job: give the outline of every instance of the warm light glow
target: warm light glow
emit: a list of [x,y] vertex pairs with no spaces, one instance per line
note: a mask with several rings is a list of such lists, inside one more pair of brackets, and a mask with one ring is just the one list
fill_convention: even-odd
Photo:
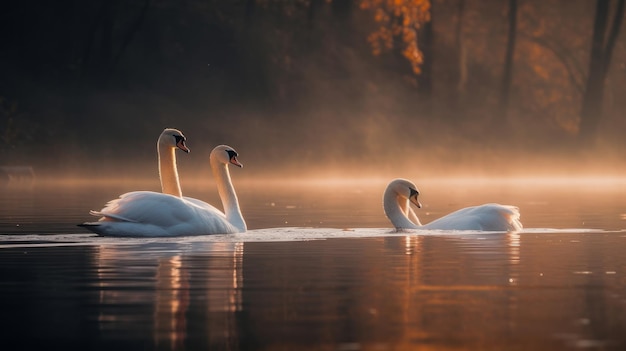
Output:
[[230,297],[229,301],[230,311],[233,312],[241,310],[242,297],[241,296],[241,290],[243,287],[243,265],[244,243],[240,242],[235,244],[233,259],[232,282],[233,289],[230,293]]
[[189,293],[185,286],[188,284],[186,274],[182,265],[182,258],[179,254],[168,258],[159,259],[159,263],[156,272],[156,290],[157,294],[154,315],[155,326],[154,335],[155,342],[158,344],[162,337],[162,333],[166,332],[170,345],[171,349],[176,349],[186,336],[186,313],[189,303]]
[[[168,265],[170,266],[170,279],[171,283],[170,285],[172,293],[170,307],[170,312],[172,317],[170,320],[170,331],[169,336],[172,349],[175,349],[178,342],[184,339],[185,333],[184,327],[186,324],[185,312],[183,309],[187,306],[182,306],[181,301],[181,293],[189,293],[186,291],[182,292],[181,276],[180,271],[182,264],[180,254],[169,259]],[[179,320],[179,315],[183,320]]]

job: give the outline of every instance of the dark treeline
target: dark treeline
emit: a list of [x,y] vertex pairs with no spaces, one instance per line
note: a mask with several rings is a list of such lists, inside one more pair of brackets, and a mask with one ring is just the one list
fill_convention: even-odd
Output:
[[143,167],[153,171],[156,138],[164,127],[178,127],[187,135],[194,157],[205,157],[212,146],[223,142],[236,147],[252,165],[299,168],[349,165],[377,169],[379,165],[435,160],[460,166],[493,164],[492,160],[522,163],[526,155],[579,159],[583,155],[617,155],[624,146],[626,70],[623,0],[540,0],[483,1],[467,0],[405,1],[401,11],[380,0],[207,1],[189,0],[63,0],[53,1],[29,0],[5,2],[0,13],[0,164],[31,164],[54,171],[95,172]]

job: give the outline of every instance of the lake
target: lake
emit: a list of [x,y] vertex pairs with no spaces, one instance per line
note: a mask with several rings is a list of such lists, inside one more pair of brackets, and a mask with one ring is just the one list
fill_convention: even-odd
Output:
[[[101,208],[105,202],[131,190],[158,190],[158,181],[57,181],[13,182],[0,187],[0,307],[3,312],[0,327],[4,344],[19,349],[59,348],[88,350],[362,350],[626,350],[626,178],[576,179],[505,178],[501,179],[427,179],[417,182],[424,208],[415,211],[424,223],[464,206],[492,202],[519,205],[525,230],[517,233],[445,232],[408,231],[396,234],[382,211],[382,194],[387,180],[374,179],[352,180],[234,181],[250,231],[242,234],[167,238],[110,238],[96,236],[75,224],[94,220],[87,211]],[[213,183],[183,182],[184,194],[220,204]]]

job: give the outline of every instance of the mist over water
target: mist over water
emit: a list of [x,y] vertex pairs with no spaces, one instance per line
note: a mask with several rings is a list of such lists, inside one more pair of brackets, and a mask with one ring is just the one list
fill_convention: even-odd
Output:
[[[4,33],[0,60],[0,308],[4,313],[0,326],[7,343],[38,349],[43,345],[85,349],[226,349],[230,350],[485,349],[503,350],[624,349],[626,190],[626,117],[626,51],[624,27],[616,28],[620,1],[517,1],[368,1],[364,0],[244,1],[165,0],[128,2],[103,0],[65,1],[7,1],[0,12],[0,33]],[[137,190],[160,191],[156,143],[164,127],[181,129],[191,153],[175,152],[183,194],[222,207],[208,160],[214,146],[225,143],[237,150],[242,167],[229,169],[249,231],[242,234],[143,239],[99,237],[76,225],[98,219],[88,214],[124,193]],[[401,176],[417,184],[423,208],[414,210],[424,224],[464,207],[493,202],[519,207],[524,230],[518,233],[396,232],[383,212],[382,195],[388,182]],[[591,90],[594,22],[604,19],[612,53],[602,52],[605,76]],[[585,97],[599,93],[594,113],[583,114]],[[505,62],[514,33],[516,46]],[[608,4],[604,18],[595,6]]]
[[[387,178],[238,178],[247,167],[231,171],[249,231],[241,234],[156,238],[101,238],[75,225],[94,218],[87,213],[123,192],[140,189],[160,191],[159,178],[61,178],[3,183],[0,189],[0,265],[3,281],[0,303],[7,315],[2,322],[8,340],[19,342],[23,349],[39,349],[42,342],[69,349],[77,344],[92,349],[136,350],[138,346],[177,350],[198,347],[238,350],[259,349],[368,348],[443,348],[545,350],[597,347],[607,350],[624,349],[624,260],[626,182],[623,177],[548,177],[454,178],[435,177],[416,179],[423,208],[415,211],[425,223],[461,207],[493,201],[519,206],[525,230],[515,233],[394,231],[382,211],[382,195]],[[183,193],[220,206],[213,180],[182,179]]]
[[[482,178],[471,177],[411,177],[420,192],[421,209],[414,209],[422,223],[427,223],[464,207],[496,202],[519,207],[524,229],[593,230],[622,230],[626,228],[625,218],[626,180],[622,177],[518,177]],[[250,230],[288,227],[339,228],[386,228],[391,231],[393,227],[385,216],[382,205],[382,195],[390,179],[386,177],[354,178],[327,177],[262,178],[232,176],[244,218]],[[101,209],[107,202],[126,192],[138,190],[161,191],[157,176],[151,179],[125,178],[90,179],[86,178],[36,179],[32,182],[3,183],[0,204],[2,210],[0,231],[5,234],[32,233],[86,233],[77,224],[96,220],[88,211]],[[203,200],[221,209],[222,205],[213,179],[188,179],[182,178],[183,195]],[[243,171],[235,168],[232,173]]]
[[[585,0],[564,7],[558,2],[530,2],[521,9],[510,102],[506,112],[498,108],[506,33],[505,6],[500,0],[467,4],[462,14],[456,1],[437,1],[432,10],[434,41],[430,50],[421,37],[416,43],[432,64],[430,92],[424,80],[428,69],[424,62],[421,75],[415,75],[399,46],[373,56],[370,35],[382,25],[356,1],[271,4],[256,1],[242,3],[221,2],[210,5],[194,0],[185,5],[169,0],[157,5],[151,4],[144,16],[138,3],[110,8],[110,28],[96,21],[102,14],[97,1],[57,8],[42,1],[32,7],[13,1],[7,13],[16,13],[57,25],[55,35],[18,15],[1,22],[6,32],[24,33],[9,40],[1,60],[4,73],[0,86],[0,131],[0,165],[33,165],[38,175],[132,178],[150,178],[156,174],[155,140],[164,127],[180,128],[189,140],[191,155],[178,155],[182,178],[208,178],[208,154],[214,146],[225,143],[237,149],[246,168],[232,177],[382,177],[436,177],[448,175],[502,176],[622,174],[626,167],[621,152],[624,147],[624,102],[617,98],[625,88],[623,39],[615,45],[603,116],[594,143],[584,145],[579,138],[581,90],[574,82],[584,81],[584,72],[572,76],[567,67],[586,67],[591,41],[593,4]],[[573,63],[561,61],[555,52],[567,52]],[[561,46],[540,45],[557,41]]]

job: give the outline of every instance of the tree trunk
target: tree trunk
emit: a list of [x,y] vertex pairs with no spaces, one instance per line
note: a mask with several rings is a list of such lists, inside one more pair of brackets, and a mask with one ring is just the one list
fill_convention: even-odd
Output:
[[608,36],[606,45],[603,64],[605,69],[604,74],[606,75],[607,71],[610,66],[610,62],[612,57],[612,53],[618,36],[620,31],[621,24],[624,16],[625,2],[624,0],[619,0],[616,8],[614,17],[611,29]]
[[113,56],[113,32],[114,28],[115,2],[114,0],[105,0],[104,15],[102,21],[101,32],[100,53],[97,70],[98,68],[97,76],[100,81],[106,84],[108,80]]
[[622,20],[624,13],[624,0],[619,0],[616,9],[611,29],[605,42],[605,36],[606,30],[609,20],[609,0],[597,0],[592,39],[589,68],[582,104],[579,136],[584,146],[589,146],[594,142],[603,112],[603,99],[606,76],[610,63],[612,52]]
[[330,4],[332,23],[335,37],[333,41],[349,47],[354,45],[353,42],[353,26],[351,25],[353,14],[354,4],[354,0],[333,0]]
[[457,83],[456,92],[456,102],[458,103],[460,97],[465,91],[467,79],[467,71],[466,50],[464,45],[463,30],[463,21],[465,4],[465,0],[459,0],[458,14],[455,37],[457,60],[457,72],[456,79]]
[[114,71],[118,64],[128,45],[129,45],[137,31],[140,29],[142,24],[150,5],[151,0],[145,0],[144,4],[139,15],[133,24],[128,30],[120,47],[112,62],[110,69],[111,73]]
[[508,111],[512,78],[514,55],[516,40],[516,28],[517,6],[517,0],[509,0],[509,25],[507,39],[507,43],[503,73],[499,104],[500,119],[501,117],[503,121],[506,121],[506,116]]
[[343,24],[347,22],[351,18],[353,6],[353,0],[333,0],[331,3],[332,16]]
[[462,107],[463,97],[465,93],[467,81],[467,68],[466,51],[463,33],[463,23],[465,11],[465,0],[458,0],[457,17],[455,31],[455,42],[453,67],[451,67],[452,81],[455,85],[450,91],[450,105],[452,113],[450,117],[451,120],[459,120],[464,115],[459,112]]
[[81,61],[81,68],[80,79],[82,83],[91,78],[92,72],[92,53],[97,31],[103,18],[106,11],[107,1],[103,1],[97,14],[96,18],[91,22],[91,26],[87,32],[83,49],[83,53]]
[[432,81],[433,77],[433,57],[434,52],[433,48],[434,42],[433,19],[433,5],[431,1],[431,20],[423,24],[419,34],[420,34],[419,46],[423,56],[423,61],[421,67],[421,74],[417,77],[418,81],[418,90],[420,94],[429,105],[431,103],[433,83]]

